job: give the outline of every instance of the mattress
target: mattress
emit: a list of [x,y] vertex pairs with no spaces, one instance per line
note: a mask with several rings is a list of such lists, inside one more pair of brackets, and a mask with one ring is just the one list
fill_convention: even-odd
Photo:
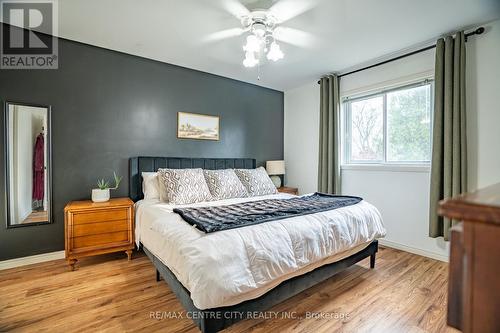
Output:
[[268,222],[260,224],[206,234],[187,223],[177,214],[172,212],[175,207],[181,207],[225,205],[272,198],[284,199],[294,196],[284,193],[248,198],[241,198],[184,205],[174,205],[154,200],[142,200],[136,203],[136,242],[143,245],[170,269],[182,285],[188,290],[195,306],[201,310],[233,305],[259,297],[286,280],[313,270],[318,267],[343,259],[361,250],[370,244],[372,240],[383,237],[386,233],[380,213],[374,206],[363,200],[358,204],[329,211]]

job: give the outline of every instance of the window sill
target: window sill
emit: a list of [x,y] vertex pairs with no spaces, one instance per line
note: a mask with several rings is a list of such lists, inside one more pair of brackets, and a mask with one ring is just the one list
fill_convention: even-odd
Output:
[[429,173],[431,169],[429,164],[393,164],[395,165],[387,164],[347,164],[345,165],[341,165],[341,170],[354,170],[373,171],[396,172],[416,172]]

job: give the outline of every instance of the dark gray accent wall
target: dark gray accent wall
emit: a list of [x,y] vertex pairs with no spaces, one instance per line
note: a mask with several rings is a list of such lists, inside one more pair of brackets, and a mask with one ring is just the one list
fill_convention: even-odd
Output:
[[[115,197],[128,195],[128,158],[134,156],[153,156],[255,158],[260,166],[266,159],[283,159],[283,93],[230,79],[62,39],[59,42],[59,70],[0,70],[0,97],[3,103],[7,100],[52,105],[53,189],[53,224],[11,229],[5,229],[4,120],[1,116],[1,134],[0,139],[2,171],[0,178],[1,193],[0,198],[0,260],[20,257],[64,249],[64,224],[63,209],[68,201],[89,198],[98,177],[111,176],[113,170],[124,176],[124,181],[118,190],[111,193]],[[220,141],[181,140],[176,138],[177,111],[220,115]]]

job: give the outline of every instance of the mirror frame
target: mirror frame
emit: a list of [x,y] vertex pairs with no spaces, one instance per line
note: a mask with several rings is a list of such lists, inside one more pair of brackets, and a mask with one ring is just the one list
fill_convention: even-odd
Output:
[[[13,101],[4,101],[4,143],[5,189],[5,195],[6,229],[41,225],[45,225],[53,223],[52,180],[52,145],[51,128],[52,130],[51,121],[51,106],[32,103]],[[47,110],[47,127],[46,131],[47,149],[47,188],[48,206],[47,204],[48,221],[42,222],[37,222],[13,224],[10,223],[10,198],[9,191],[10,193],[9,164],[10,166],[9,160],[11,153],[9,150],[9,137],[10,133],[9,128],[9,105],[19,105],[31,107],[46,108]]]

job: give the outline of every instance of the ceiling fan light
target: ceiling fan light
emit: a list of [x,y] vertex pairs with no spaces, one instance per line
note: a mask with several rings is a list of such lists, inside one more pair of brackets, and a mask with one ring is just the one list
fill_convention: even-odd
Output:
[[243,61],[243,65],[246,67],[253,67],[258,64],[258,60],[254,59],[253,60],[251,59],[245,58]]
[[274,33],[277,26],[278,21],[274,15],[268,10],[255,10],[250,13],[241,19],[243,29],[249,33],[246,39],[246,44],[242,47],[245,52],[245,58],[242,63],[246,67],[253,67],[260,63],[261,57],[266,54],[268,60],[277,61],[285,57],[279,46],[275,41],[275,37]]
[[280,47],[276,42],[272,42],[270,46],[269,52],[267,54],[267,59],[274,61],[277,61],[283,58],[284,57],[284,53],[281,51]]
[[260,44],[261,44],[258,38],[254,35],[249,35],[246,40],[246,45],[243,47],[244,51],[249,52],[258,52],[260,49]]
[[256,58],[254,53],[252,52],[246,52],[245,58],[243,61],[243,65],[246,67],[253,67],[259,63],[259,60]]

